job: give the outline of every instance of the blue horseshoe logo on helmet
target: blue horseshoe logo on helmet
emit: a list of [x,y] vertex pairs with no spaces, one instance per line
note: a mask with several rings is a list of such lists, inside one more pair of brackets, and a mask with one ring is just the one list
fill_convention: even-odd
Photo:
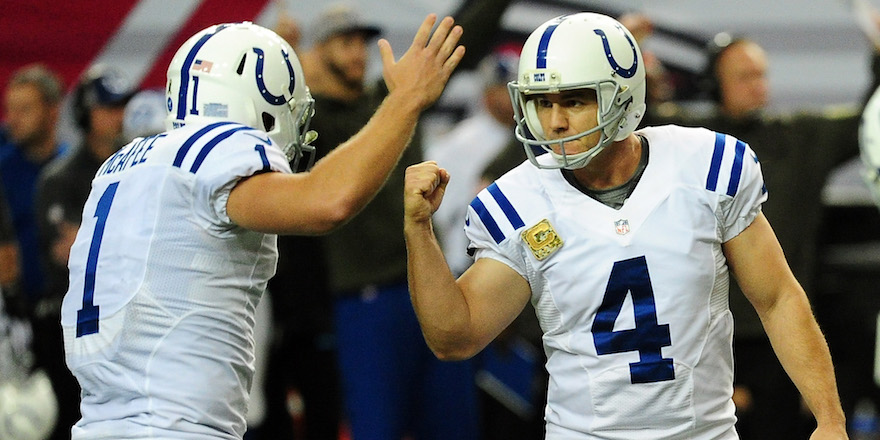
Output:
[[636,46],[625,31],[618,24],[617,26],[624,34],[633,51],[633,63],[631,67],[624,69],[618,64],[613,55],[606,35],[604,31],[600,29],[594,29],[594,33],[600,36],[603,44],[604,50],[610,65],[615,72],[624,78],[630,78],[634,76],[638,67],[638,58]]
[[[256,70],[256,80],[258,89],[265,100],[273,105],[279,105],[287,102],[283,95],[274,95],[268,91],[263,78],[264,62],[264,52],[262,49],[254,47],[253,50],[257,55]],[[295,78],[294,71],[289,58],[289,55],[286,51],[282,50],[282,54],[286,63],[290,79],[288,88],[288,92],[292,94],[295,87]]]

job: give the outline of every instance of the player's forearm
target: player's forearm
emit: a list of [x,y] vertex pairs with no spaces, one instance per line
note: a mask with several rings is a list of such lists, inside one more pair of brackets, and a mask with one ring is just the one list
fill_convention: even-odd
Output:
[[467,303],[450,270],[429,222],[416,222],[405,220],[404,232],[406,240],[408,264],[408,277],[411,300],[427,344],[440,360],[456,360],[469,358],[480,350],[468,343],[468,330],[470,326],[470,314]]
[[820,426],[845,428],[845,417],[840,403],[832,361],[826,341],[813,315],[806,297],[801,289],[797,289],[791,293],[780,297],[778,301],[762,315],[762,320],[778,358],[792,380],[799,390]]
[[373,197],[382,186],[400,159],[403,152],[410,142],[422,109],[404,94],[391,93],[384,101],[370,120],[359,132],[316,164],[310,173],[310,178],[320,182],[317,186],[321,198],[326,204],[338,207],[339,216],[336,226],[348,220],[361,210]]

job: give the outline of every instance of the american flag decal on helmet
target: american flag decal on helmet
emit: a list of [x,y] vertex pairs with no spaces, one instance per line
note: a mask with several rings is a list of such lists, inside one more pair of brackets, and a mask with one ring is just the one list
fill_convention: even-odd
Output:
[[199,71],[207,73],[211,73],[210,72],[213,66],[212,62],[199,59],[194,61],[191,71]]

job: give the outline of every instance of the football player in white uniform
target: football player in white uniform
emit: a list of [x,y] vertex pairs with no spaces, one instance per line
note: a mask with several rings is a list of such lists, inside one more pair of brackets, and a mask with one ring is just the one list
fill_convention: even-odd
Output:
[[447,16],[432,34],[437,17],[431,13],[421,25],[408,51],[396,62],[388,41],[379,42],[389,95],[360,133],[318,162],[310,172],[292,174],[314,135],[307,130],[314,108],[297,56],[286,42],[270,30],[247,22],[212,26],[194,35],[178,50],[169,67],[166,94],[169,132],[134,140],[107,160],[96,173],[83,215],[83,221],[70,255],[70,286],[63,303],[62,318],[67,363],[82,387],[82,418],[72,429],[72,439],[241,439],[244,434],[249,391],[254,371],[254,310],[277,265],[276,234],[315,234],[328,232],[356,214],[379,189],[409,141],[420,112],[437,99],[465,51],[457,43],[462,30]]
[[[645,110],[644,64],[633,36],[614,19],[599,14],[581,13],[551,19],[533,32],[523,47],[517,80],[509,85],[518,123],[516,135],[523,142],[529,159],[483,191],[471,202],[464,225],[476,263],[456,281],[447,269],[431,225],[431,216],[440,204],[450,174],[431,161],[408,168],[405,202],[405,233],[409,254],[409,278],[412,300],[428,344],[440,359],[463,359],[478,353],[532,301],[541,323],[550,379],[545,417],[547,439],[736,439],[733,400],[732,317],[727,305],[729,271],[733,273],[759,313],[781,361],[819,422],[813,439],[846,439],[845,425],[828,348],[804,292],[791,273],[774,234],[760,210],[766,194],[757,157],[743,141],[704,129],[667,126],[634,131]],[[536,157],[530,146],[541,146],[547,153]]]

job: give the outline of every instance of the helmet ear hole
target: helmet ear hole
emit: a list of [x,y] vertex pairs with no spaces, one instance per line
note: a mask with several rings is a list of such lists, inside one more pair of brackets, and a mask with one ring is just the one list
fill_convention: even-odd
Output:
[[269,132],[273,130],[275,126],[275,117],[269,113],[263,112],[262,117],[263,127],[264,131]]
[[524,109],[525,115],[524,115],[527,128],[535,135],[538,140],[545,140],[545,135],[539,119],[538,120],[536,105],[533,99],[528,99],[525,103]]
[[244,70],[245,63],[247,55],[247,51],[243,53],[238,66],[236,70],[237,75],[242,75]]

